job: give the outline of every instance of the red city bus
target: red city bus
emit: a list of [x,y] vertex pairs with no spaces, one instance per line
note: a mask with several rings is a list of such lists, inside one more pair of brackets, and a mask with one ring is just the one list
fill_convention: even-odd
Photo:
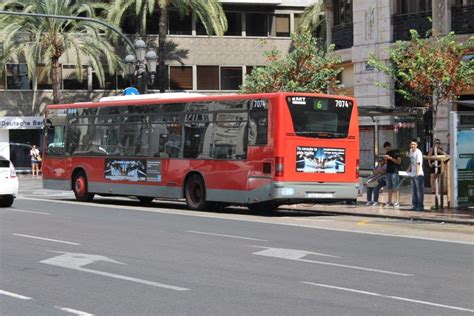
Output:
[[358,193],[359,137],[357,103],[352,97],[302,93],[270,93],[262,94],[209,96],[190,94],[162,94],[103,98],[101,102],[54,105],[47,106],[44,133],[43,184],[45,188],[73,190],[78,201],[92,201],[94,194],[132,196],[136,197],[143,203],[149,203],[155,198],[185,199],[189,209],[199,210],[218,205],[245,205],[254,210],[271,210],[283,204],[312,203],[335,201],[355,201]]

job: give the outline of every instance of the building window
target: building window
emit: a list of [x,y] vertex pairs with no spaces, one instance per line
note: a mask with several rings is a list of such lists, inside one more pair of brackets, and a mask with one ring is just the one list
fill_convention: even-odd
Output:
[[246,35],[249,36],[267,36],[267,24],[268,26],[267,19],[267,14],[265,13],[247,13],[246,16]]
[[172,10],[168,12],[168,14],[169,34],[176,35],[191,35],[192,33],[192,15],[182,16],[176,11]]
[[432,10],[432,0],[419,0],[415,1],[411,0],[397,0],[396,6],[396,10],[397,14],[410,14],[415,13],[428,12]]
[[197,66],[197,89],[200,90],[219,90],[219,67],[217,66]]
[[[50,77],[50,74],[44,65],[38,65],[37,68],[37,89],[41,90],[52,89],[52,81]],[[61,81],[61,78],[58,78],[59,82]],[[61,76],[61,74],[58,75]]]
[[241,36],[242,34],[242,14],[239,12],[225,12],[226,18],[227,18],[228,28],[225,34],[223,35],[228,36]]
[[340,25],[343,24],[349,24],[353,22],[352,11],[352,0],[334,0],[334,26]]
[[101,87],[99,83],[98,76],[97,78],[96,72],[92,72],[92,89],[95,90],[116,90],[117,88],[117,79],[115,74],[110,74],[106,72],[104,74],[104,86]]
[[221,67],[221,90],[238,90],[240,89],[240,85],[242,85],[242,68],[240,67]]
[[294,29],[297,30],[298,30],[299,27],[301,23],[302,18],[302,14],[294,14]]
[[5,89],[5,75],[3,71],[1,72],[0,73],[0,89]]
[[288,14],[277,14],[272,16],[270,32],[271,36],[282,37],[289,37],[290,35],[290,15]]
[[28,71],[27,64],[7,64],[6,68],[7,78],[7,89],[12,90],[28,90],[32,89],[32,83],[28,76]]
[[188,66],[183,67],[177,66],[170,66],[170,90],[192,90],[193,88],[192,67]]
[[63,89],[66,90],[87,90],[88,86],[87,81],[87,74],[86,67],[83,67],[83,70],[82,81],[78,81],[78,75],[76,71],[76,66],[72,65],[63,65],[62,73],[63,83]]

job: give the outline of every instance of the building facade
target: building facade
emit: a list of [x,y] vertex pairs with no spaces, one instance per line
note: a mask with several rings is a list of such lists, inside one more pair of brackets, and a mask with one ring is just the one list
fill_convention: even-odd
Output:
[[[192,15],[182,18],[171,8],[169,12],[168,44],[171,49],[167,61],[168,79],[167,86],[170,91],[198,91],[202,93],[236,93],[243,82],[245,76],[253,67],[265,64],[264,52],[274,48],[284,52],[288,51],[291,45],[290,34],[295,31],[304,9],[314,1],[310,0],[262,0],[258,1],[244,0],[237,1],[221,0],[228,22],[228,30],[222,37],[208,36],[199,21]],[[29,168],[28,149],[31,144],[40,144],[41,128],[31,122],[42,121],[42,113],[46,105],[52,103],[52,85],[46,76],[39,76],[30,80],[27,75],[27,65],[22,61],[7,64],[3,75],[0,79],[0,117],[6,122],[18,122],[13,124],[0,125],[0,155],[10,157],[19,170]],[[64,54],[60,61],[62,69],[61,78],[62,102],[66,103],[96,100],[103,96],[120,94],[131,82],[122,74],[106,74],[106,87],[99,87],[94,71],[91,66],[84,66],[84,81],[78,82],[72,61]],[[149,47],[158,47],[158,11],[148,19],[146,41]],[[122,31],[134,40],[137,22],[131,14],[122,25]],[[149,90],[158,92],[158,81]],[[122,53],[125,58],[125,50],[121,47]]]
[[[325,0],[327,19],[327,33],[328,43],[333,43],[344,61],[344,69],[341,79],[344,87],[337,92],[356,97],[362,114],[360,119],[361,133],[361,169],[372,169],[378,154],[384,153],[382,145],[385,141],[389,141],[401,150],[407,152],[409,139],[416,137],[421,141],[421,150],[430,148],[432,131],[428,129],[426,122],[429,117],[423,108],[419,108],[416,104],[408,102],[392,91],[376,86],[374,82],[391,83],[390,79],[384,74],[377,71],[366,62],[371,54],[382,60],[388,60],[388,49],[396,40],[409,40],[409,29],[416,29],[421,36],[431,29],[436,33],[445,34],[454,30],[459,42],[464,42],[474,35],[474,0],[378,0],[374,1],[358,0]],[[450,103],[438,108],[437,129],[436,134],[446,146],[448,141],[447,136],[449,128],[448,114],[454,106]],[[474,86],[463,92],[462,99],[474,99]],[[472,58],[473,54],[465,57]]]
[[[336,53],[342,57],[344,70],[341,75],[342,86],[336,93],[357,97],[361,112],[361,168],[372,169],[376,155],[383,152],[382,143],[388,140],[403,151],[408,151],[406,140],[412,137],[419,137],[425,147],[429,146],[429,131],[425,128],[423,110],[407,102],[390,90],[377,87],[374,82],[390,82],[389,78],[366,63],[371,53],[381,59],[388,59],[388,49],[395,41],[409,39],[409,29],[416,28],[421,35],[430,29],[444,34],[452,30],[456,33],[459,41],[465,41],[474,34],[474,0],[324,0],[327,28],[327,41],[336,45]],[[266,64],[264,52],[274,48],[286,53],[291,46],[290,34],[296,30],[304,9],[315,0],[221,0],[228,22],[228,30],[222,37],[208,36],[195,16],[180,17],[172,8],[169,12],[168,39],[170,50],[167,62],[167,86],[170,91],[190,91],[210,94],[219,93],[236,93],[251,68]],[[11,157],[18,169],[29,168],[28,145],[40,144],[41,125],[33,123],[42,121],[42,113],[46,105],[52,102],[52,85],[46,76],[38,76],[30,80],[27,75],[27,65],[22,61],[6,64],[0,84],[0,155]],[[130,85],[128,78],[122,74],[106,74],[106,87],[100,87],[92,67],[84,65],[84,80],[78,83],[73,64],[66,53],[60,60],[62,69],[61,77],[62,99],[64,103],[97,100],[103,96],[120,94],[123,89]],[[146,40],[149,47],[156,47],[158,43],[158,11],[148,19]],[[439,110],[437,135],[447,143],[448,115],[453,106],[449,104]],[[120,27],[133,40],[138,30],[136,20],[131,13]],[[474,99],[474,88],[464,92],[463,99]],[[148,92],[158,91],[158,81]],[[124,57],[126,53],[123,47],[119,47]]]

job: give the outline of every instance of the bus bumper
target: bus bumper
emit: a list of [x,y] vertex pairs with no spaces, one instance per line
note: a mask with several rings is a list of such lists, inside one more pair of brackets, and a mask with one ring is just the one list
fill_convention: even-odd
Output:
[[305,202],[329,202],[336,201],[357,200],[359,183],[312,183],[310,184],[302,182],[273,182],[272,189],[272,199],[277,200],[291,204]]

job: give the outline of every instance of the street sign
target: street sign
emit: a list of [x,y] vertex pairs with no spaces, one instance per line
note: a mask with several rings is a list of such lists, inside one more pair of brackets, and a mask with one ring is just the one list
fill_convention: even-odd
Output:
[[133,87],[128,87],[123,90],[123,95],[127,96],[134,95],[140,95],[140,93],[137,88]]

